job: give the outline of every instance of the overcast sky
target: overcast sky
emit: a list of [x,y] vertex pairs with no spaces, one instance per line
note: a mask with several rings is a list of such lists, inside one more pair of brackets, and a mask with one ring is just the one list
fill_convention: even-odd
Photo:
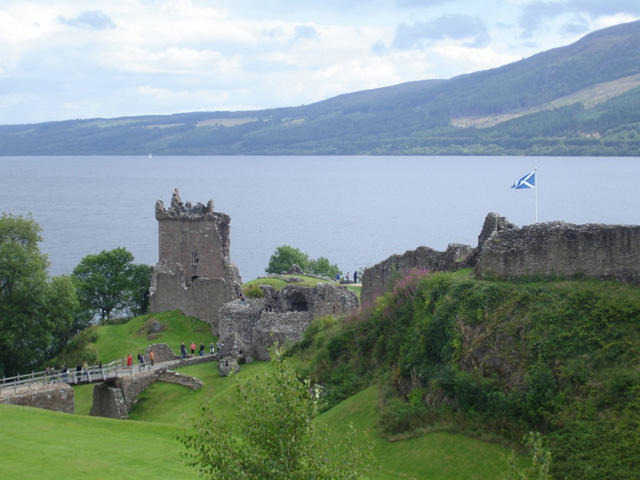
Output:
[[545,50],[569,44],[593,30],[640,19],[640,0],[189,0],[0,0],[0,124],[28,123],[67,119],[174,113],[211,110],[246,110],[307,104],[341,94],[417,80],[444,78],[503,65]]

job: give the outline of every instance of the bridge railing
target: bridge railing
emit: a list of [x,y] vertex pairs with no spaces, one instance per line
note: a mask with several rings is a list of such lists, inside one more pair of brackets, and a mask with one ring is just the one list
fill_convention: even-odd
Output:
[[124,376],[131,376],[134,372],[134,365],[126,366],[124,359],[120,359],[105,365],[95,365],[80,369],[54,370],[35,372],[35,371],[28,374],[21,374],[11,377],[3,377],[0,381],[0,393],[3,393],[12,388],[15,394],[19,388],[21,389],[25,387],[29,389],[50,384],[59,383],[75,384],[84,383],[91,383]]

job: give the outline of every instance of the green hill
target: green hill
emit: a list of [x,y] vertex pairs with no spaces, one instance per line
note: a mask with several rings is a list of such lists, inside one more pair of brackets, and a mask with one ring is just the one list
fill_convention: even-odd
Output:
[[254,111],[184,113],[165,116],[145,116],[0,126],[0,155],[83,155],[96,154],[217,155],[221,154],[292,155],[412,154],[417,155],[451,154],[530,155],[639,155],[640,137],[637,133],[640,117],[640,22],[632,22],[593,32],[572,45],[550,50],[502,67],[443,80],[427,80],[342,95],[310,105]]
[[382,382],[378,428],[387,439],[404,438],[432,431],[466,432],[477,437],[494,436],[518,441],[528,430],[542,432],[553,457],[553,478],[595,480],[604,478],[635,479],[640,468],[640,301],[639,287],[610,282],[576,280],[478,281],[463,272],[452,274],[414,272],[398,281],[376,305],[326,329],[321,321],[312,324],[296,351],[307,375],[325,385],[330,404],[336,404],[377,380]]
[[[338,321],[326,318],[316,320],[289,354],[303,375],[322,383],[329,408],[319,417],[339,439],[350,422],[373,441],[377,467],[372,478],[495,479],[507,474],[506,445],[516,446],[527,431],[542,432],[545,448],[552,452],[552,478],[590,480],[608,478],[635,480],[640,466],[640,287],[592,280],[525,279],[515,282],[474,279],[467,270],[451,274],[414,271],[397,281],[376,304]],[[0,406],[3,427],[19,434],[0,436],[0,451],[9,452],[8,461],[0,462],[0,478],[11,478],[36,450],[39,457],[30,468],[48,478],[83,478],[84,469],[123,470],[138,478],[173,478],[186,468],[175,462],[181,445],[172,437],[189,426],[202,401],[210,401],[214,410],[232,421],[236,410],[236,382],[272,367],[269,363],[258,362],[243,366],[239,374],[221,379],[213,363],[201,364],[180,370],[203,380],[205,387],[197,393],[177,385],[155,384],[142,394],[128,422]],[[123,339],[136,335],[150,318],[101,329],[96,345],[99,351],[122,348]],[[177,340],[200,323],[171,311],[174,322],[163,335]],[[169,464],[160,474],[151,453],[141,462],[153,475],[139,472],[132,458],[145,452],[159,452],[156,462]],[[77,387],[77,412],[87,412],[92,398],[87,387]],[[131,441],[145,444],[131,449],[132,455],[121,453]],[[77,454],[85,445],[91,451],[80,461]]]

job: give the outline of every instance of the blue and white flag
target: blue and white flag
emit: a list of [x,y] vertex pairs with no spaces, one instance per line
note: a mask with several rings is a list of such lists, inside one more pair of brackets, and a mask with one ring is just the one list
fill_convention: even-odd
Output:
[[536,169],[528,174],[521,178],[515,183],[510,187],[513,189],[526,189],[535,188],[536,176]]

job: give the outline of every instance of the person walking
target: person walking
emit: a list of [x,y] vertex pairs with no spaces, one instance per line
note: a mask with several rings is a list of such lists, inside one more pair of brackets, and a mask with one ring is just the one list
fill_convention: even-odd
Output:
[[139,365],[139,372],[141,372],[145,367],[145,361],[143,356],[139,351],[137,358]]
[[131,367],[132,366],[133,358],[131,354],[129,353],[127,357],[127,359],[126,363],[127,367]]
[[181,358],[187,358],[187,350],[185,345],[184,342],[182,342],[180,347],[181,353]]
[[149,355],[149,357],[151,368],[153,368],[155,363],[155,355],[153,350],[150,350]]

